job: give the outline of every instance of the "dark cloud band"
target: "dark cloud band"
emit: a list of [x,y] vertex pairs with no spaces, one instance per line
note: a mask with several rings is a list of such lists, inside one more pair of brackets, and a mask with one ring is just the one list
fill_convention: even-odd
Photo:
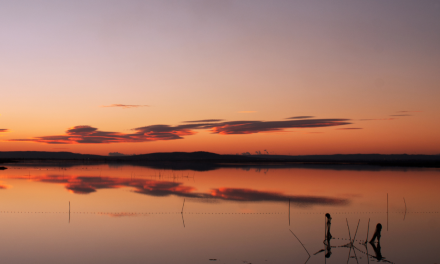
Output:
[[296,116],[287,118],[285,119],[309,119],[315,117],[313,116]]
[[214,134],[228,135],[249,134],[282,131],[292,128],[306,128],[329,127],[347,125],[351,124],[349,119],[301,119],[277,121],[228,121],[218,122],[219,119],[206,119],[208,120],[189,121],[185,124],[173,126],[163,124],[140,127],[132,129],[133,133],[125,133],[101,131],[96,128],[86,125],[76,126],[68,129],[64,135],[45,136],[28,139],[12,139],[8,141],[21,141],[54,144],[89,144],[142,142],[183,139],[184,136],[188,136],[196,134],[196,130],[207,130]]
[[223,119],[205,119],[203,120],[199,120],[187,121],[183,121],[183,123],[202,123],[217,122],[223,121]]

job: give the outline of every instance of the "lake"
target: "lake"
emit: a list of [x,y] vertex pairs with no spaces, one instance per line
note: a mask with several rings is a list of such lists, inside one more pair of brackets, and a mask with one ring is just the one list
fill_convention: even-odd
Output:
[[[3,263],[371,263],[377,262],[400,263],[440,263],[440,257],[437,253],[440,243],[440,169],[370,167],[366,166],[236,166],[199,170],[187,168],[174,170],[163,167],[110,164],[93,165],[89,164],[34,164],[6,165],[8,169],[0,172],[0,226],[1,230],[0,251]],[[378,223],[382,225],[380,243],[363,243],[371,239]],[[326,231],[328,219],[326,213],[330,214],[330,239]]]

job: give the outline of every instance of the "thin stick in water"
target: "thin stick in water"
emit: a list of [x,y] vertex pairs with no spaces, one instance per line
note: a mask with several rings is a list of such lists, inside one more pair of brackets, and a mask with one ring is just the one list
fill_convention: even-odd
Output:
[[369,231],[370,219],[369,217],[368,226],[367,233],[367,237],[365,243],[366,245],[368,241]]
[[288,213],[289,227],[290,225],[290,199],[289,197],[289,202]]
[[293,232],[293,231],[289,229],[289,230],[297,239],[306,251],[310,258],[310,256],[311,256],[304,245],[303,244],[299,239]]
[[387,194],[387,230],[388,232],[389,220],[389,209],[388,211],[389,207],[388,205],[389,205],[388,199],[389,201],[388,196],[388,192]]
[[353,241],[354,242],[356,237],[359,225],[360,221],[360,219],[359,219],[356,231],[354,236]]
[[405,221],[407,211],[407,207],[406,202],[404,196],[403,198],[405,206],[405,210],[404,219]]
[[346,221],[348,229],[350,241],[351,241],[351,235],[349,226],[347,217],[346,220]]
[[181,214],[184,228],[185,228],[184,218],[183,213]]
[[184,206],[185,202],[185,199],[184,199],[182,208],[181,213],[182,215],[183,213]]
[[346,245],[350,246],[349,247],[349,251],[347,260],[347,264],[348,264],[349,261],[352,248],[351,237],[350,229],[349,227],[348,220],[346,217],[347,228],[348,226],[349,237],[350,243]]

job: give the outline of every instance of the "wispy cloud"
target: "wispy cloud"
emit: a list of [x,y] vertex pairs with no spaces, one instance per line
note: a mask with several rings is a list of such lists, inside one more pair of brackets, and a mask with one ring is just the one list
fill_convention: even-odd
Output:
[[240,111],[237,113],[255,113],[258,111]]
[[287,118],[285,119],[307,119],[314,118],[314,116],[296,116]]
[[8,129],[0,129],[0,133],[10,132],[9,131]]
[[351,124],[348,119],[308,119],[304,120],[298,120],[276,121],[237,121],[225,122],[217,124],[210,129],[214,133],[226,135],[227,134],[250,134],[264,132],[269,132],[282,131],[286,129],[293,128],[304,128],[325,127],[345,125]]
[[131,108],[148,107],[150,106],[148,105],[134,105],[118,104],[110,104],[112,105],[100,106],[103,107],[117,107],[126,109]]
[[91,144],[133,142],[142,142],[164,140],[182,139],[182,135],[190,135],[196,132],[183,129],[177,130],[165,125],[157,125],[146,127],[133,129],[135,133],[124,133],[100,131],[96,128],[89,126],[76,126],[68,129],[64,135],[45,136],[28,139],[12,139],[8,141],[22,141],[42,143],[53,144]]
[[379,119],[360,119],[360,121],[388,121],[397,120],[397,118],[383,118]]
[[271,121],[229,121],[217,122],[213,119],[209,119],[207,123],[202,120],[198,120],[201,122],[192,122],[175,126],[161,124],[141,127],[131,129],[132,133],[125,133],[101,131],[94,127],[86,125],[76,126],[69,128],[64,135],[43,136],[27,139],[12,139],[7,141],[20,141],[53,144],[86,144],[144,142],[153,141],[183,139],[184,136],[188,136],[196,134],[196,130],[207,130],[214,134],[228,135],[249,134],[268,132],[280,132],[292,128],[308,128],[327,127],[347,125],[351,124],[349,119],[305,119],[293,120]]
[[183,123],[203,123],[218,122],[223,121],[223,119],[205,119],[203,120],[199,120],[187,121],[183,121]]
[[394,116],[401,117],[412,116],[412,115],[408,113],[419,113],[423,111],[408,111],[404,110],[406,111],[398,111],[396,112],[400,114],[394,114],[389,116]]

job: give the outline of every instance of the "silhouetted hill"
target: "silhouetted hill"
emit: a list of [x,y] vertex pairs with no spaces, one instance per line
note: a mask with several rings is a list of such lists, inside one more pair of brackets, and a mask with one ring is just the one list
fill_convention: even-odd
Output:
[[414,154],[416,155],[400,154],[334,154],[332,155],[305,155],[299,156],[277,155],[254,155],[251,157],[261,158],[267,160],[283,160],[287,161],[310,162],[366,162],[389,161],[440,161],[440,155],[422,155]]
[[52,152],[30,151],[16,151],[14,152],[0,152],[0,159],[29,160],[94,160],[117,161],[160,161],[167,162],[180,161],[211,162],[228,161],[232,162],[241,161],[247,162],[251,160],[255,160],[260,161],[260,159],[253,159],[247,156],[229,155],[222,155],[214,153],[200,151],[198,152],[170,152],[145,154],[126,156],[106,156],[83,154],[67,152]]
[[419,155],[397,154],[336,154],[334,155],[316,155],[294,156],[272,155],[255,155],[254,157],[260,158],[266,162],[270,161],[283,162],[307,163],[332,164],[358,164],[367,165],[390,166],[415,167],[440,167],[440,155]]
[[[106,156],[82,154],[66,152],[15,151],[17,152],[0,152],[0,162],[6,159],[18,161],[27,160],[70,160],[94,162],[126,162],[166,163],[168,164],[177,162],[182,164],[173,166],[182,167],[187,167],[182,163],[203,164],[224,164],[228,163],[235,164],[263,163],[267,164],[271,163],[276,164],[324,164],[328,165],[335,164],[343,165],[346,164],[411,167],[440,167],[440,155],[418,155],[396,154],[387,155],[379,154],[351,154],[317,155],[292,156],[284,155],[224,155],[202,151],[196,152],[173,152],[155,153],[127,156]],[[212,167],[212,165],[207,165],[207,167]]]
[[200,151],[198,152],[190,152],[192,153],[184,152],[158,153],[145,154],[129,156],[118,157],[115,159],[138,161],[176,161],[209,162],[240,162],[259,161],[256,159],[254,159],[248,156],[230,155],[224,155],[213,153]]
[[74,153],[68,152],[54,152],[32,151],[15,151],[13,152],[0,152],[0,159],[17,159],[22,160],[20,159],[31,160],[57,160],[64,159],[62,160],[81,159],[102,159],[107,158],[104,156],[94,155]]

